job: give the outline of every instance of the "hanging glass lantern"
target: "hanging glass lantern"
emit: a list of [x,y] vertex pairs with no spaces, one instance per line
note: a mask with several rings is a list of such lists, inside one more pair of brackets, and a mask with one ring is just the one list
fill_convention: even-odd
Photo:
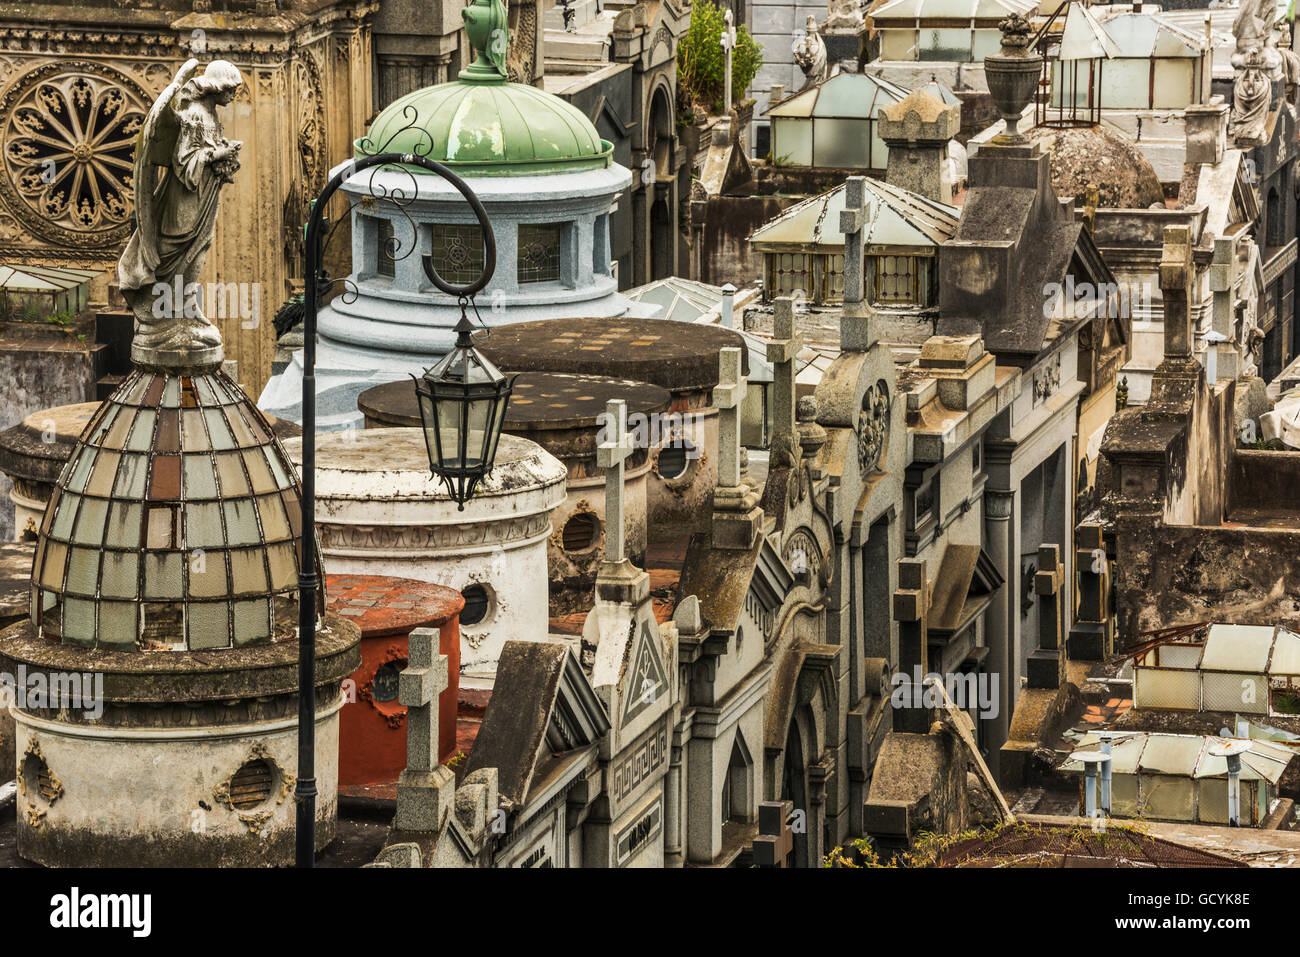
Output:
[[432,474],[442,479],[460,511],[473,495],[480,480],[492,469],[508,403],[516,376],[505,376],[473,346],[472,327],[462,306],[462,316],[456,327],[457,341],[453,349],[421,377],[414,379]]

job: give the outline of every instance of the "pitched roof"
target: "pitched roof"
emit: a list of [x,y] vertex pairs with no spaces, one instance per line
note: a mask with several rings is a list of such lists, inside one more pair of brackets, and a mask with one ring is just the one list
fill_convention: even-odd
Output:
[[24,291],[55,291],[73,288],[88,282],[101,275],[103,271],[88,270],[64,267],[33,266],[29,265],[0,263],[0,288]]
[[870,12],[871,18],[879,25],[880,20],[943,18],[980,19],[1004,18],[1012,13],[1026,15],[1037,7],[1037,0],[893,0]]
[[552,756],[592,744],[611,727],[605,711],[567,645],[558,641],[508,640],[503,647],[497,669],[495,687],[466,766],[467,773],[483,768],[497,767],[499,792],[520,807],[526,802],[534,779]]
[[1111,58],[1121,56],[1120,49],[1096,17],[1088,8],[1076,3],[1071,3],[1066,14],[1064,27],[1060,38],[1057,59],[1067,61],[1100,58]]
[[1173,57],[1197,57],[1206,51],[1206,39],[1184,29],[1156,13],[1144,13],[1128,12],[1107,19],[1101,24],[1118,50],[1117,56],[1128,58]]
[[[956,231],[960,214],[958,208],[933,201],[917,194],[867,177],[865,184],[868,197],[868,219],[863,240],[866,244],[901,246],[936,246],[951,238]],[[839,227],[840,215],[845,203],[844,185],[797,204],[755,231],[749,238],[751,244],[796,244],[843,249],[844,237]]]
[[770,106],[764,114],[769,117],[786,117],[801,118],[816,117],[873,119],[880,108],[903,100],[909,91],[882,77],[859,73],[839,72],[811,87]]

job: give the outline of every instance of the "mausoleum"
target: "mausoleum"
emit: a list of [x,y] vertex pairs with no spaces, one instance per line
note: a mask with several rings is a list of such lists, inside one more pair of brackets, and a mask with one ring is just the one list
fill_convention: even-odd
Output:
[[[561,315],[612,318],[639,311],[619,290],[610,255],[611,208],[632,181],[631,172],[613,161],[611,144],[600,137],[588,117],[565,100],[532,86],[509,82],[486,37],[472,31],[479,58],[454,81],[416,90],[385,107],[355,144],[356,158],[382,152],[410,153],[438,162],[462,177],[486,209],[496,243],[496,269],[477,301],[477,316],[489,327]],[[420,372],[451,348],[461,307],[455,298],[437,290],[424,271],[425,256],[444,281],[465,285],[480,276],[485,258],[483,238],[473,210],[451,183],[416,166],[373,169],[350,176],[340,190],[348,196],[352,243],[351,270],[344,283],[346,290],[319,312],[316,377],[319,427],[342,428],[360,424],[355,398],[367,387]],[[263,409],[297,421],[301,414],[301,355],[272,380],[258,402]]]

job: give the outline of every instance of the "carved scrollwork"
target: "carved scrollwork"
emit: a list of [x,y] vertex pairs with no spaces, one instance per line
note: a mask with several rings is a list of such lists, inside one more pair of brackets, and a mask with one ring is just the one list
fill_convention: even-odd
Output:
[[879,464],[888,439],[892,398],[887,381],[882,379],[868,389],[864,395],[855,430],[858,443],[858,458],[860,473],[865,475],[875,470]]

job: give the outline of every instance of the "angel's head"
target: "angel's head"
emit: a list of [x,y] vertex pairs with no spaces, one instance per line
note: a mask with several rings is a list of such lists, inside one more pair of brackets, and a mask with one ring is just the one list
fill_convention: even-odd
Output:
[[202,76],[194,77],[190,82],[193,86],[197,96],[213,96],[220,105],[229,104],[235,97],[243,81],[241,73],[235,65],[226,60],[213,60],[206,68]]

